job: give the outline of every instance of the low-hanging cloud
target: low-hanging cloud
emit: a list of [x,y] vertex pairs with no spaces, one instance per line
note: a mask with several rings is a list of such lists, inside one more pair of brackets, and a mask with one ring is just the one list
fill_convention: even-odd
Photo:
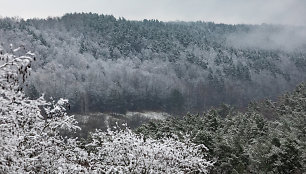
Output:
[[253,48],[269,50],[274,50],[293,51],[299,49],[299,50],[304,49],[305,51],[306,45],[306,27],[279,26],[265,25],[259,25],[261,26],[253,27],[246,31],[242,31],[230,34],[227,37],[227,43],[237,48]]

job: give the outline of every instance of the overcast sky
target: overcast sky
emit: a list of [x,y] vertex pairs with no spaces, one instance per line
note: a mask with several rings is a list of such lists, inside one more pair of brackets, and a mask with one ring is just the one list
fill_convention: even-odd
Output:
[[7,16],[12,17],[32,18],[36,17],[41,18],[45,18],[49,16],[61,16],[66,13],[73,12],[92,12],[102,14],[111,14],[117,17],[123,17],[127,19],[137,20],[148,19],[157,19],[163,21],[199,21],[212,21],[218,23],[228,23],[235,24],[239,23],[256,24],[266,23],[298,25],[306,25],[306,0],[0,0],[0,16],[5,17]]

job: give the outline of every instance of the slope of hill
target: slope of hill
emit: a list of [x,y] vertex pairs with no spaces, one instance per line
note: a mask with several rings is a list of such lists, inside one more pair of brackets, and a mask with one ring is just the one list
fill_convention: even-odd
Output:
[[70,99],[73,112],[120,112],[150,110],[180,113],[191,111],[198,112],[223,103],[239,106],[245,106],[249,101],[269,97],[274,97],[284,91],[292,89],[295,85],[306,79],[306,42],[305,38],[306,28],[298,27],[267,25],[230,25],[201,22],[161,22],[156,20],[130,21],[121,18],[117,19],[112,16],[93,14],[88,14],[68,14],[59,18],[37,19],[26,20],[5,18],[0,20],[0,42],[5,43],[12,43],[16,45],[24,45],[27,49],[36,50],[36,54],[39,60],[33,67],[34,71],[26,89],[27,94],[33,98],[44,92],[49,97],[57,98],[64,97]]

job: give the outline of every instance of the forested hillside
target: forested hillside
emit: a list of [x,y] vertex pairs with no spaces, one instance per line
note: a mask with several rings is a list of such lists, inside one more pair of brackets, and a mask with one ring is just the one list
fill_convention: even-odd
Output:
[[121,18],[117,19],[112,16],[93,14],[67,14],[60,18],[34,19],[27,20],[6,18],[0,19],[0,41],[3,47],[8,47],[7,43],[12,43],[16,46],[22,45],[28,50],[35,50],[38,60],[32,67],[33,71],[28,82],[24,87],[28,96],[34,98],[43,93],[48,97],[57,99],[62,97],[70,99],[72,112],[90,112],[94,111],[107,112],[118,112],[152,110],[178,113],[191,112],[198,112],[223,103],[230,104],[238,107],[247,105],[249,101],[267,97],[272,98],[287,90],[291,90],[297,84],[306,80],[306,50],[305,27],[295,27],[271,25],[234,25],[216,24],[209,22],[161,22],[156,20],[130,21]]

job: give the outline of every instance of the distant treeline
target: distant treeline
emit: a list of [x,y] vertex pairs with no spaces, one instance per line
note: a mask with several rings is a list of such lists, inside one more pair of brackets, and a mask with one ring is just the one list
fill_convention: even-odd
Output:
[[[60,18],[34,19],[29,20],[6,18],[0,19],[0,43],[11,43],[16,46],[23,45],[29,50],[35,50],[38,60],[33,67],[33,72],[25,89],[28,95],[34,98],[43,93],[48,97],[58,98],[62,97],[70,99],[72,112],[90,112],[94,111],[109,112],[119,112],[149,110],[154,110],[178,113],[191,112],[200,112],[214,106],[225,103],[237,106],[245,106],[249,101],[269,97],[274,97],[286,90],[292,89],[297,83],[306,80],[306,41],[302,38],[306,28],[269,25],[234,25],[216,24],[209,22],[161,22],[157,20],[131,21],[107,15],[90,14],[67,14]],[[291,38],[285,43],[283,36]]]

